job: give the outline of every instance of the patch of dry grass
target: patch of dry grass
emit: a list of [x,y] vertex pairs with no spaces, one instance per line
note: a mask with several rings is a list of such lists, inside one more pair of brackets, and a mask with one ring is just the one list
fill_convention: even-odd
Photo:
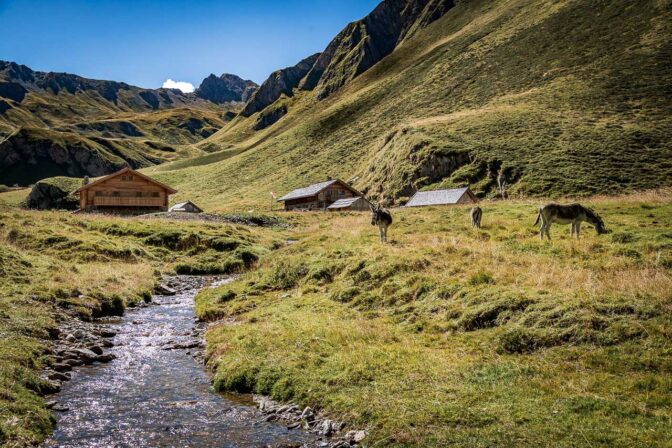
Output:
[[484,202],[483,228],[479,231],[470,229],[467,207],[395,209],[389,244],[381,245],[367,214],[300,214],[292,236],[299,241],[262,258],[258,270],[244,275],[237,282],[198,294],[197,309],[202,318],[223,320],[208,332],[209,364],[216,370],[215,385],[221,390],[254,391],[315,406],[358,427],[367,426],[373,434],[368,443],[392,446],[662,446],[670,436],[672,356],[667,345],[672,331],[672,211],[669,192],[661,191],[611,198],[591,198],[585,202],[601,214],[612,233],[600,237],[587,225],[580,241],[570,240],[568,227],[554,226],[552,242],[541,242],[532,224],[539,204],[531,201]]

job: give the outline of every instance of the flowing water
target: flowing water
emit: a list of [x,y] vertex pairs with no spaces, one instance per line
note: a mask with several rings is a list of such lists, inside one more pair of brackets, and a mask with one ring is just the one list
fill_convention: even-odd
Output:
[[52,447],[275,447],[311,445],[314,440],[310,434],[296,430],[288,430],[283,424],[263,422],[263,416],[251,405],[215,393],[202,364],[189,353],[189,349],[167,349],[178,345],[189,346],[194,344],[194,323],[193,299],[199,287],[192,284],[173,296],[156,296],[152,306],[129,311],[118,323],[110,325],[119,332],[114,339],[115,346],[111,350],[118,358],[107,364],[97,364],[76,368],[71,381],[64,384],[62,390],[54,396],[59,403],[70,407],[67,412],[57,412],[57,426],[54,434],[43,446]]

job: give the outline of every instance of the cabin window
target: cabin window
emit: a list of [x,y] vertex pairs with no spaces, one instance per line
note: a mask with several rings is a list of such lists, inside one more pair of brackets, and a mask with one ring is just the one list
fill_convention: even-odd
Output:
[[152,197],[157,198],[159,197],[159,192],[152,192]]
[[101,191],[96,191],[95,194],[96,197],[100,197],[103,196],[103,192]]
[[122,176],[122,181],[131,181],[133,180],[133,176],[131,175],[127,175],[129,176]]
[[136,197],[142,197],[143,193],[142,195],[142,192],[136,192]]
[[112,194],[113,197],[120,197],[120,192],[118,191],[113,191]]
[[345,192],[344,190],[340,190],[339,193],[339,197],[341,197],[341,198],[345,197]]

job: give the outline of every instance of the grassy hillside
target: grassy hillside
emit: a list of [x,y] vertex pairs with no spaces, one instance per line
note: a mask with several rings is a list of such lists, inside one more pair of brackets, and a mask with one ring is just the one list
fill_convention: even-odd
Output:
[[215,370],[215,385],[218,390],[256,392],[318,408],[356,428],[369,428],[368,446],[546,446],[550,447],[667,446],[672,436],[672,355],[669,344],[672,328],[672,195],[670,191],[623,197],[590,199],[586,202],[601,214],[612,233],[600,236],[586,226],[580,241],[570,240],[568,226],[553,228],[553,242],[540,241],[532,225],[537,203],[525,201],[484,203],[483,230],[470,229],[466,206],[395,210],[388,245],[381,245],[367,214],[306,214],[288,236],[298,241],[262,258],[257,270],[228,285],[198,294],[197,311],[203,319],[218,320],[207,333],[209,365]]
[[[96,176],[109,173],[126,164],[135,167],[143,167],[203,154],[202,150],[192,146],[213,134],[226,124],[225,114],[239,109],[241,104],[235,102],[216,104],[198,97],[168,89],[151,90],[108,81],[91,80],[68,74],[34,72],[26,67],[0,60],[0,181],[7,184],[28,185],[46,177],[57,175],[81,176],[85,174]],[[63,152],[76,155],[75,160],[61,156]],[[88,163],[88,159],[96,159],[95,163]]]
[[145,221],[119,218],[76,216],[60,212],[28,212],[17,209],[15,205],[23,192],[0,193],[0,336],[0,445],[4,447],[31,446],[47,437],[53,428],[54,420],[40,395],[46,385],[39,375],[42,368],[54,362],[49,350],[49,339],[53,338],[59,322],[69,316],[87,320],[111,312],[118,312],[145,299],[163,273],[229,273],[243,270],[258,257],[283,241],[274,230],[227,224],[149,220]]
[[412,37],[383,60],[324,101],[317,101],[313,92],[296,91],[292,98],[281,97],[278,104],[288,106],[288,114],[266,130],[252,131],[258,116],[239,117],[201,144],[204,148],[243,151],[237,156],[189,168],[185,162],[160,178],[221,208],[244,208],[265,205],[270,189],[280,192],[331,176],[356,179],[355,186],[378,198],[397,201],[419,188],[470,184],[479,194],[490,195],[497,172],[504,168],[513,195],[549,195],[610,193],[669,185],[672,174],[671,119],[670,89],[672,85],[672,15],[669,1],[533,1],[513,0],[494,2],[473,0],[461,2],[440,19]]

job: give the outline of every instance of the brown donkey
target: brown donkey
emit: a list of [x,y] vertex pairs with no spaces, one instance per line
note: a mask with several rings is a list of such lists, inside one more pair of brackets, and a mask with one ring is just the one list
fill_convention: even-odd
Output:
[[372,213],[371,218],[371,224],[379,227],[381,243],[387,242],[387,231],[388,227],[392,224],[392,217],[391,213],[380,205],[375,206],[371,205],[370,208]]
[[540,233],[540,237],[543,241],[544,233],[550,241],[550,227],[552,223],[565,224],[571,224],[570,236],[571,238],[575,233],[578,240],[579,236],[581,223],[585,221],[593,225],[598,234],[602,234],[607,233],[603,220],[592,210],[577,203],[569,205],[549,204],[539,207],[537,218],[534,224],[536,226],[541,220]]
[[480,207],[476,206],[476,207],[471,208],[470,212],[471,222],[472,227],[479,229],[481,228],[482,209]]

